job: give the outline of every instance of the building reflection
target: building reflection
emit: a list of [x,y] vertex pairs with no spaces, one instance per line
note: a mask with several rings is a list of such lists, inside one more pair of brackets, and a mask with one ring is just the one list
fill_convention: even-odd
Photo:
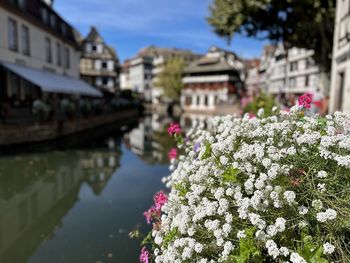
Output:
[[0,262],[9,263],[25,263],[45,239],[51,239],[56,230],[62,226],[61,220],[65,216],[78,200],[81,183],[87,183],[96,195],[101,194],[111,177],[119,166],[120,152],[120,145],[114,150],[61,152],[46,154],[35,155],[12,158],[0,158]]
[[160,163],[164,164],[168,164],[168,151],[176,145],[167,133],[167,127],[172,121],[179,122],[183,130],[186,132],[190,129],[198,125],[203,125],[204,128],[211,129],[211,123],[210,121],[214,116],[210,114],[191,112],[184,112],[177,121],[165,115],[157,114],[148,115],[139,121],[139,125],[128,133],[124,135],[124,142],[127,148],[137,155],[143,160],[150,164]]
[[127,148],[137,155],[146,162],[150,164],[161,163],[167,163],[167,154],[169,150],[172,146],[172,142],[169,138],[168,134],[166,133],[166,129],[172,119],[164,115],[160,114],[153,114],[142,117],[144,118],[139,121],[139,125],[128,133],[124,135],[124,142]]

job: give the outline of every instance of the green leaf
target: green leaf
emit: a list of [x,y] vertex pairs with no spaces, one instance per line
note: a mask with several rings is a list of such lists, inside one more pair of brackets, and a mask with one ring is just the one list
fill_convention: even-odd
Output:
[[150,231],[146,237],[145,237],[141,243],[141,246],[145,245],[149,243],[152,243],[152,236]]
[[249,259],[252,259],[256,257],[259,257],[261,254],[260,250],[256,247],[254,238],[254,234],[256,229],[255,227],[253,227],[245,229],[246,238],[241,238],[239,244],[239,253],[240,254],[231,256],[231,259],[238,263],[244,263],[248,262]]
[[226,170],[225,171],[222,176],[223,176],[224,183],[225,182],[229,182],[233,183],[237,182],[237,175],[239,171],[238,169],[232,166],[233,167],[230,167]]
[[305,235],[302,239],[302,244],[298,247],[298,251],[299,255],[303,257],[307,262],[314,263],[328,263],[328,260],[323,257],[323,247],[321,244],[320,246],[316,244],[315,243],[310,235]]
[[181,183],[177,183],[179,184],[174,185],[174,188],[179,192],[179,196],[184,197],[188,191],[185,186]]
[[210,157],[212,152],[212,148],[210,144],[211,143],[206,143],[205,146],[206,147],[205,152],[202,157],[203,160],[208,158]]
[[165,245],[167,247],[172,241],[176,239],[179,233],[177,228],[172,229],[170,232],[167,233],[163,239],[163,245]]

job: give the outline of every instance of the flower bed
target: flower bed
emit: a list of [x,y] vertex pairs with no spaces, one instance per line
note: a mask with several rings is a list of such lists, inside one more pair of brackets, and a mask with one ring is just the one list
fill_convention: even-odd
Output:
[[200,263],[229,262],[291,262],[295,263],[310,262],[324,263],[331,262],[350,262],[350,114],[338,112],[325,118],[304,116],[309,101],[299,100],[300,105],[292,107],[289,112],[274,112],[272,116],[263,119],[264,112],[260,110],[257,117],[251,118],[247,115],[241,118],[230,116],[214,118],[213,129],[209,131],[199,127],[191,131],[182,140],[180,127],[171,127],[168,132],[175,137],[178,143],[179,151],[170,153],[172,174],[164,180],[171,191],[167,197],[163,192],[156,194],[154,206],[145,214],[148,221],[153,223],[152,235],[144,241],[150,243],[147,251],[146,246],[142,248],[141,262],[196,262]]

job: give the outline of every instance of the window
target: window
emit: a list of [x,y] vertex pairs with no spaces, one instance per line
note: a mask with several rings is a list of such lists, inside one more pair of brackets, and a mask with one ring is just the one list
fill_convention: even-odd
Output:
[[338,72],[337,79],[337,97],[336,101],[335,110],[340,111],[343,109],[343,98],[345,78],[345,74],[344,72],[340,72],[339,74]]
[[68,69],[70,68],[70,54],[69,49],[67,46],[65,49],[65,68]]
[[51,42],[50,38],[46,37],[45,39],[45,43],[46,57],[46,62],[51,63],[52,63],[52,55]]
[[92,51],[96,52],[97,50],[97,46],[96,45],[92,45]]
[[53,28],[57,27],[56,26],[56,18],[54,14],[51,14],[50,17],[50,26]]
[[13,51],[18,51],[18,43],[17,26],[17,22],[14,20],[10,18],[8,20],[8,41],[9,49]]
[[290,67],[290,71],[294,71],[298,70],[298,63],[296,60],[295,62],[291,62]]
[[21,30],[21,34],[22,52],[23,54],[29,56],[30,54],[30,43],[29,28],[26,26],[22,25]]
[[108,81],[108,78],[104,77],[102,80],[102,84],[105,85],[107,85]]
[[296,78],[294,77],[292,78],[290,78],[290,88],[295,88],[296,86]]
[[102,63],[102,69],[107,69],[107,63],[108,62],[104,61]]
[[48,17],[49,19],[48,14],[48,10],[46,8],[42,8],[41,10],[41,14],[42,20],[46,25],[48,22]]
[[62,59],[61,45],[58,41],[56,44],[57,54],[56,52],[57,58],[56,57],[57,66],[61,66],[62,65],[62,61],[61,57]]
[[18,5],[21,9],[25,9],[26,7],[26,0],[18,0]]
[[307,74],[305,77],[305,87],[308,87],[309,85],[309,77]]
[[309,68],[313,66],[314,65],[314,61],[313,58],[307,58],[306,61],[306,68]]
[[61,31],[63,35],[66,35],[67,31],[66,24],[62,23],[61,26]]

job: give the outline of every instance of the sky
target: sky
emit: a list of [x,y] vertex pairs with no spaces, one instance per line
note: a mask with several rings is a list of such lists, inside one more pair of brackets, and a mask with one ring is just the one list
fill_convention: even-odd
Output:
[[212,0],[55,0],[54,9],[73,26],[85,37],[92,25],[96,26],[102,36],[107,44],[115,48],[121,61],[131,57],[135,56],[139,49],[149,45],[155,45],[161,47],[173,47],[190,49],[197,53],[204,53],[213,45],[232,50],[242,57],[246,58],[259,57],[262,50],[262,46],[267,43],[239,35],[235,35],[230,45],[227,45],[227,41],[215,35],[205,19],[209,14],[208,8]]

